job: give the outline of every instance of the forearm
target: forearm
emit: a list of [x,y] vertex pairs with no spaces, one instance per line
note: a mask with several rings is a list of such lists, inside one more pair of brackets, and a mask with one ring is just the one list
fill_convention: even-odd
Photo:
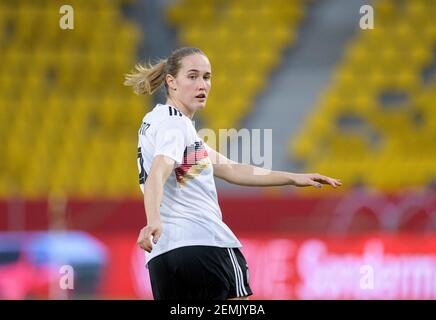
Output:
[[275,186],[294,185],[294,174],[289,172],[278,171],[274,171],[254,166],[247,164],[233,163],[230,167],[229,173],[225,180],[231,183],[239,185],[248,186],[260,186],[264,187],[269,186]]
[[160,220],[160,206],[163,196],[163,182],[159,179],[152,179],[148,178],[144,186],[144,204],[146,213],[147,221],[148,223],[158,221]]

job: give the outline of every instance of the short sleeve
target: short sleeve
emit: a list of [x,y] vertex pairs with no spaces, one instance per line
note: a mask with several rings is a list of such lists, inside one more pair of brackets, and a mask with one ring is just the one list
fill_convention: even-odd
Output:
[[219,153],[208,145],[208,144],[203,141],[203,144],[209,158],[212,164],[217,164],[219,160]]
[[208,153],[209,156],[211,153],[210,151],[214,149],[211,149],[211,148],[207,143],[203,141],[203,144],[207,153]]
[[160,123],[156,130],[155,137],[155,148],[154,157],[158,155],[163,155],[168,157],[174,160],[178,166],[180,164],[183,162],[183,157],[186,146],[187,136],[187,127],[185,122],[182,118],[174,118],[167,119]]

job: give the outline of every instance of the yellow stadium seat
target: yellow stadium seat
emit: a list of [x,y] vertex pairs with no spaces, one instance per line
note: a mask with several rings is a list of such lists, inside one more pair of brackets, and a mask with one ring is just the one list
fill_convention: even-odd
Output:
[[[107,147],[103,138],[109,134],[115,139],[127,132],[124,127],[133,125],[133,117],[137,117],[137,125],[143,114],[139,100],[133,100],[131,90],[122,89],[123,74],[129,71],[136,59],[136,52],[141,36],[137,26],[122,15],[120,5],[131,4],[133,0],[110,1],[105,3],[95,0],[84,1],[73,0],[69,3],[75,10],[75,28],[73,32],[59,29],[59,6],[52,1],[42,0],[37,3],[20,0],[0,2],[0,30],[5,26],[5,18],[14,28],[14,32],[9,34],[7,40],[4,33],[0,32],[0,39],[7,41],[7,49],[0,53],[3,67],[0,79],[0,110],[4,116],[0,118],[0,138],[5,138],[5,157],[4,165],[9,169],[0,171],[0,195],[10,192],[16,192],[24,196],[35,197],[47,195],[53,192],[91,196],[105,191],[104,185],[111,176],[95,180],[103,167],[105,148],[97,149],[96,144]],[[135,180],[119,175],[113,184],[119,195],[124,195],[125,186],[131,183],[135,185]],[[123,163],[113,163],[111,169],[122,173]],[[93,136],[100,137],[90,145],[86,140]],[[115,152],[117,148],[126,148],[117,144],[109,148]],[[3,119],[9,119],[9,111],[14,112],[14,117],[3,123]],[[32,161],[28,161],[29,149],[32,153]],[[126,116],[119,116],[121,106]],[[136,128],[128,133],[136,136]],[[77,170],[83,164],[85,171]],[[136,156],[134,148],[131,155]],[[26,162],[26,171],[22,169]],[[29,138],[29,131],[34,135]]]
[[[436,24],[433,16],[436,12],[436,7],[430,0],[406,1],[402,7],[392,0],[381,0],[375,4],[377,27],[369,32],[359,33],[346,49],[345,58],[339,64],[332,84],[317,103],[319,107],[308,117],[312,120],[305,124],[303,131],[290,142],[290,156],[306,164],[306,170],[324,169],[328,173],[342,175],[344,182],[362,182],[372,187],[391,191],[410,186],[422,186],[434,179],[436,164],[436,143],[434,137],[436,133],[436,112],[434,106],[436,87],[431,82],[423,84],[422,70],[433,64],[436,41]],[[355,124],[352,131],[335,131],[336,120],[348,112],[366,121],[366,129],[362,132]],[[401,94],[405,98],[389,103],[381,97]],[[313,134],[323,126],[328,126],[322,129],[331,133],[321,135]],[[414,172],[409,175],[403,172]],[[416,32],[418,27],[422,32]]]

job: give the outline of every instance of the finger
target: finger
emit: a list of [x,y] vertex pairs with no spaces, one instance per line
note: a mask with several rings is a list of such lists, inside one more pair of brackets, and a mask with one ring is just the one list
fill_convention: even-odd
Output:
[[153,242],[155,245],[158,241],[161,235],[161,231],[159,230],[157,230],[153,235]]
[[318,175],[312,180],[314,180],[320,183],[325,184],[331,184],[331,182],[329,178],[324,176]]
[[334,181],[335,187],[335,188],[340,186],[343,184],[341,182],[336,179],[332,179],[333,183]]
[[141,243],[144,236],[142,235],[144,234],[143,231],[141,231],[137,239],[137,244],[140,245],[140,243]]
[[337,186],[335,181],[334,180],[334,179],[324,176],[318,175],[317,179],[315,179],[323,184],[326,184],[331,185],[331,186],[336,188],[336,186]]
[[141,242],[139,246],[144,250],[148,252],[151,252],[152,248],[151,242],[145,240]]
[[146,246],[148,245],[144,242],[141,242],[139,245],[140,248],[148,252],[151,252],[151,248],[150,246]]
[[335,179],[331,178],[330,179],[335,185],[335,187],[343,185],[342,184],[342,183],[339,179]]
[[143,239],[145,239],[146,230],[145,228],[141,230],[137,240],[137,244],[140,245],[143,241]]
[[144,230],[138,239],[138,244],[142,249],[148,251],[146,252],[151,252],[152,249],[151,236],[150,232],[148,230]]
[[318,182],[314,180],[309,180],[309,184],[312,186],[317,187],[315,188],[320,188],[322,187],[321,183]]
[[145,241],[141,240],[138,239],[137,244],[140,248],[144,250],[148,250],[148,249],[147,245]]
[[328,178],[327,180],[329,185],[330,185],[335,188],[337,187],[337,185],[335,181],[333,180],[335,179]]
[[151,250],[151,244],[147,242],[145,238],[142,238],[140,241],[139,239],[137,243],[140,248],[144,250],[149,251]]
[[138,240],[139,242],[141,238],[142,239],[143,236],[147,229],[147,227],[143,227],[140,231],[139,233]]
[[152,235],[149,233],[146,234],[148,235],[145,235],[143,242],[146,249],[144,250],[147,250],[149,252],[151,251],[153,247],[152,240]]

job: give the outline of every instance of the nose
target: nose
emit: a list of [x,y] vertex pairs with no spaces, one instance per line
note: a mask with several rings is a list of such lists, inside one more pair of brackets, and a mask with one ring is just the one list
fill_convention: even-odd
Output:
[[200,79],[199,85],[198,89],[201,90],[202,90],[206,91],[207,85],[207,81],[205,79],[201,78]]
[[198,89],[201,90],[205,90],[206,86],[206,84],[204,80],[205,79],[201,79],[199,83],[199,85]]

